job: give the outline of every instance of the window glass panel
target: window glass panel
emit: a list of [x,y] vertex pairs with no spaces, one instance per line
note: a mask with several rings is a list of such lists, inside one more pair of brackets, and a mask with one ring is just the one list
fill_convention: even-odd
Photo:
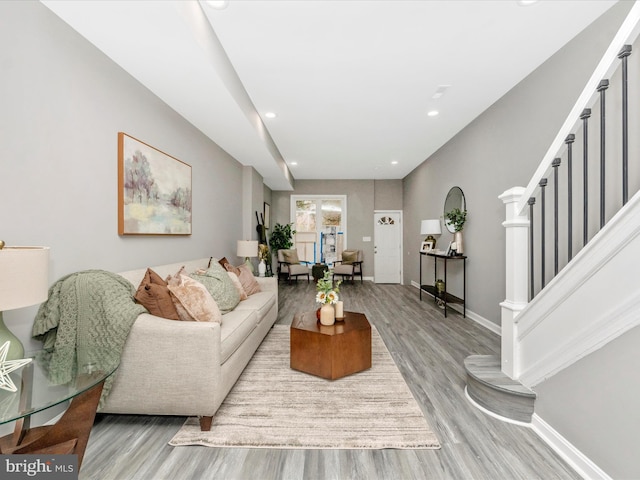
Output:
[[316,202],[312,200],[296,200],[296,207],[295,230],[299,232],[316,232]]
[[339,199],[328,199],[326,200],[322,200],[322,204],[321,208],[322,212],[322,223],[323,227],[332,226],[336,227],[340,227],[341,223],[342,213],[342,201]]

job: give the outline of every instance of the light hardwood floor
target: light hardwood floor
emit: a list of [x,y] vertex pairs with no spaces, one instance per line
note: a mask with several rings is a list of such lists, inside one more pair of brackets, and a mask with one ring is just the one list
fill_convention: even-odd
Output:
[[[371,323],[375,325],[442,445],[441,450],[296,450],[171,447],[167,443],[185,421],[183,417],[99,415],[91,435],[80,475],[81,479],[120,480],[139,479],[150,480],[251,479],[262,480],[279,479],[304,480],[323,479],[576,479],[581,478],[548,447],[531,429],[501,422],[484,414],[472,406],[464,396],[465,378],[463,359],[470,354],[498,354],[500,341],[498,336],[453,311],[446,320],[439,309],[426,296],[420,303],[417,289],[410,286],[365,284],[342,285],[341,293],[346,309],[365,313]],[[279,293],[279,323],[289,325],[295,312],[314,309],[315,286],[302,280],[291,286],[281,283]]]

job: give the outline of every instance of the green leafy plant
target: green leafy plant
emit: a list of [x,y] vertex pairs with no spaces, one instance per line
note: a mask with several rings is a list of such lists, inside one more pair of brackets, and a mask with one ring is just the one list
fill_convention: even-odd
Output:
[[450,224],[454,227],[455,232],[458,232],[462,230],[465,223],[466,222],[467,212],[466,210],[462,211],[458,208],[455,208],[450,211],[445,213],[445,215]]
[[293,245],[293,236],[296,232],[293,228],[293,223],[291,223],[284,225],[276,223],[274,227],[270,237],[269,244],[273,252],[277,252],[277,250],[286,249],[290,249]]

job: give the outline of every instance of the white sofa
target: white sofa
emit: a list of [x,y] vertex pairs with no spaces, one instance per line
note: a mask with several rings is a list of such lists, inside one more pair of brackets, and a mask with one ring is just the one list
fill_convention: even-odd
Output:
[[[245,299],[232,311],[223,315],[221,324],[210,322],[188,322],[164,319],[145,312],[138,317],[129,333],[111,391],[100,411],[104,413],[193,416],[200,417],[201,430],[210,430],[212,418],[278,317],[278,292],[277,279],[273,277],[262,278],[256,277],[262,291]],[[183,265],[188,273],[208,266],[209,258],[167,265],[150,267],[163,278],[176,273]],[[144,276],[146,268],[120,273],[137,288]]]

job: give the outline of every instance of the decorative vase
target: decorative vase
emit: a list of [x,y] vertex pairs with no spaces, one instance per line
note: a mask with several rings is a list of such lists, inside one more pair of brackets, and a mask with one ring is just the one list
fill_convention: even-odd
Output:
[[442,295],[444,293],[445,289],[445,284],[443,280],[442,279],[438,279],[435,283],[436,290],[438,294],[438,295]]
[[320,310],[320,321],[322,325],[327,325],[327,326],[335,324],[335,311],[333,305],[329,304],[324,304]]
[[464,253],[463,248],[463,238],[462,231],[456,231],[454,234],[454,241],[456,244],[456,253],[457,255],[461,255]]
[[261,260],[258,266],[258,270],[260,278],[261,277],[265,277],[266,271],[266,265],[265,260]]

